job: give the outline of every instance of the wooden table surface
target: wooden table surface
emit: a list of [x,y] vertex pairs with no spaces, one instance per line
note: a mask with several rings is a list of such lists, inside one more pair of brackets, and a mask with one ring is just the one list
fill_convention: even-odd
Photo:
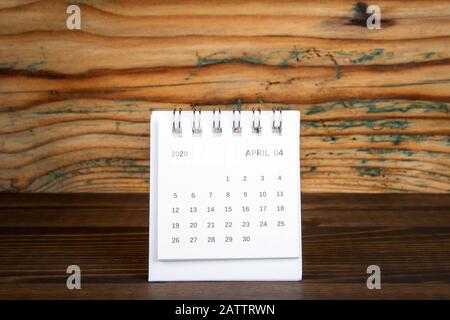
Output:
[[[181,298],[280,299],[355,298],[371,299],[412,298],[450,298],[450,195],[302,194],[303,260],[304,280],[300,282],[245,282],[147,283],[148,235],[148,196],[141,194],[0,194],[0,299],[28,298],[37,299],[41,298],[96,299],[102,298],[159,299]],[[82,273],[82,290],[66,290],[66,267],[73,264],[79,265]],[[381,267],[381,290],[367,290],[366,285],[366,267],[374,264]]]

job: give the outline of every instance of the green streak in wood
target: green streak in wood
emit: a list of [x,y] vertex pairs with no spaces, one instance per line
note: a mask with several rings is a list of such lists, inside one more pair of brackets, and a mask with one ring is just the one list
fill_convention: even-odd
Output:
[[39,115],[46,115],[59,114],[63,114],[80,113],[89,113],[89,111],[87,110],[82,110],[84,111],[78,110],[80,111],[75,111],[70,108],[66,108],[66,109],[55,110],[45,111],[41,111],[35,112],[32,114]]
[[429,59],[435,56],[436,54],[436,52],[428,52],[424,54],[424,58],[427,59]]
[[209,58],[197,57],[197,67],[201,67],[206,65],[215,64],[227,63],[236,62],[244,62],[254,64],[261,64],[263,63],[261,59],[252,57],[244,56],[243,57],[235,58]]
[[347,155],[351,154],[348,152],[330,152],[327,154],[331,155],[340,156]]
[[350,62],[354,64],[358,64],[370,61],[372,61],[379,57],[383,55],[384,51],[384,49],[382,48],[377,48],[372,50],[368,53],[363,54],[359,57],[355,59],[350,60]]
[[413,152],[408,150],[390,149],[359,149],[356,151],[374,155],[394,154],[396,153],[401,154],[405,156],[409,157],[413,156],[414,153]]
[[96,165],[104,163],[108,165],[119,164],[124,165],[127,167],[133,167],[135,166],[135,162],[132,160],[116,158],[108,158],[104,159],[97,159],[86,162],[91,166],[96,166]]
[[368,119],[366,120],[344,120],[337,123],[332,123],[330,124],[323,121],[303,121],[302,123],[306,126],[314,128],[320,128],[318,127],[327,128],[333,128],[345,130],[345,129],[361,127],[366,127],[372,129],[397,129],[402,130],[408,128],[408,121],[404,120],[386,120]]
[[17,57],[15,61],[11,62],[1,62],[0,65],[0,69],[9,69],[13,70],[17,68],[17,67],[21,62],[21,58]]
[[293,59],[298,60],[300,57],[304,52],[305,51],[301,51],[297,50],[294,46],[294,49],[288,52],[291,59]]
[[13,69],[11,70],[15,69],[18,63],[19,62],[9,62],[11,63],[5,62],[7,63],[0,63],[0,69]]
[[376,104],[372,104],[368,105],[367,113],[379,113],[400,112],[405,113],[414,110],[422,110],[425,112],[436,112],[449,113],[449,107],[447,103],[430,103],[416,102],[410,103],[405,106],[400,106],[395,102],[390,105],[386,106],[377,106]]
[[386,121],[381,124],[381,128],[396,129],[402,130],[407,128],[408,126],[408,121],[404,120],[389,120],[391,121]]
[[356,64],[358,63],[362,63],[366,61],[371,61],[378,57],[385,56],[389,59],[393,59],[395,55],[393,51],[386,52],[384,48],[376,48],[369,51],[351,50],[349,51],[337,50],[330,52],[334,57],[338,57],[338,59],[344,58],[345,59],[349,59],[350,63]]
[[448,103],[440,102],[418,102],[402,103],[398,101],[392,101],[388,103],[382,100],[341,100],[323,105],[315,105],[309,108],[305,115],[312,115],[331,111],[336,108],[361,109],[366,109],[366,112],[370,114],[398,112],[406,113],[412,110],[420,110],[425,113],[430,112],[439,112],[448,114],[450,109]]
[[236,107],[237,111],[241,111],[242,109],[242,102],[240,98],[239,100],[238,98]]
[[333,63],[335,67],[336,77],[336,79],[340,79],[341,77],[341,71],[340,67],[338,63],[335,59],[333,59]]
[[333,51],[333,55],[336,55],[342,57],[348,57],[352,55],[354,53],[345,51],[339,50],[336,51]]
[[29,64],[26,68],[27,71],[30,72],[36,72],[40,70],[41,66],[47,64],[47,61],[42,60],[37,62]]
[[306,113],[306,115],[310,115],[327,112],[332,110],[337,107],[346,107],[346,102],[342,101],[344,100],[341,100],[334,102],[323,105],[312,106]]
[[320,113],[327,112],[327,109],[324,107],[318,106],[314,106],[310,108],[306,113],[306,115],[311,115]]
[[356,166],[355,166],[351,167],[355,169],[358,171],[359,176],[378,177],[383,175],[387,171],[385,168],[377,167]]
[[289,66],[289,61],[287,59],[283,59],[278,65],[280,67],[285,67]]
[[62,170],[54,170],[56,171],[49,172],[48,175],[49,179],[54,180],[66,177],[68,173],[66,173]]
[[371,136],[370,141],[370,142],[374,143],[387,142],[391,143],[394,145],[400,145],[402,142],[410,140],[418,142],[422,141],[426,138],[425,137],[421,135],[414,135],[394,134],[391,134],[387,135],[375,135]]

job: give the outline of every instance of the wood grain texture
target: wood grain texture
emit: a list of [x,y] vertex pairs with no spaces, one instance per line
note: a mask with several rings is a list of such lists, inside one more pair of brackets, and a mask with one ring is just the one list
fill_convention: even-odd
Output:
[[153,110],[232,108],[250,109],[254,107],[294,109],[302,112],[301,163],[303,192],[450,193],[450,6],[448,1],[379,1],[382,11],[382,30],[370,31],[365,26],[365,4],[343,0],[317,1],[208,1],[200,0],[178,1],[79,1],[82,13],[82,31],[67,31],[65,10],[69,2],[52,0],[28,1],[7,0],[0,3],[0,192],[149,192],[149,119]]
[[[317,194],[302,195],[303,270],[305,279],[301,282],[175,283],[147,283],[148,233],[148,196],[140,194],[0,194],[0,299],[34,299],[38,298],[97,299],[105,298],[146,299],[224,299],[301,299],[336,298],[391,299],[395,298],[424,299],[450,298],[450,195]],[[82,271],[82,291],[72,291],[65,289],[67,265],[78,264]],[[368,290],[366,286],[366,267],[373,264],[380,265],[382,274],[382,290]]]

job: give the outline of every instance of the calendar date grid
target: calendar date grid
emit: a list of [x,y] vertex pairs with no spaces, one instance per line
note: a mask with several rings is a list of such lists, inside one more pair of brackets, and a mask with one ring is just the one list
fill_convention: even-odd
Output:
[[[220,191],[215,191],[191,192],[171,192],[170,201],[172,205],[170,209],[169,229],[171,233],[169,243],[173,245],[185,243],[194,245],[203,242],[212,245],[219,242],[225,243],[250,243],[255,237],[260,239],[268,232],[283,230],[288,224],[285,214],[289,209],[285,203],[287,193],[282,186],[284,179],[280,174],[275,176],[259,175],[224,176],[221,186]],[[246,182],[253,183],[257,182],[260,189],[246,189]],[[248,204],[253,201],[253,205]]]

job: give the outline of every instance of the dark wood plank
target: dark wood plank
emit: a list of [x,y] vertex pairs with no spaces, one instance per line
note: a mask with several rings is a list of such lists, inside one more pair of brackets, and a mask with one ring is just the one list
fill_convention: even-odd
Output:
[[[88,225],[92,227],[141,227],[148,224],[148,210],[149,198],[147,194],[26,194],[0,193],[0,226],[7,227],[82,227]],[[348,226],[371,227],[377,226],[400,227],[450,226],[449,195],[429,194],[398,195],[394,194],[302,194],[303,226],[316,226],[339,227]],[[40,219],[35,219],[38,214]]]
[[53,299],[57,298],[70,299],[196,299],[301,299],[419,299],[441,299],[450,297],[450,285],[429,283],[419,284],[386,284],[382,286],[382,290],[369,290],[360,284],[336,283],[319,284],[306,280],[300,284],[294,283],[266,282],[246,283],[239,282],[235,283],[218,282],[154,283],[150,285],[145,283],[109,284],[87,284],[82,286],[82,290],[74,290],[70,291],[60,284],[20,284],[14,285],[8,284],[0,286],[0,298],[37,299]]
[[[155,299],[178,298],[268,298],[291,299],[340,298],[450,298],[450,195],[383,195],[303,194],[303,254],[304,281],[296,283],[265,282],[241,283],[204,282],[196,283],[147,283],[148,233],[148,196],[140,194],[99,195],[87,194],[0,194],[0,298],[144,298]],[[72,264],[78,264],[82,270],[82,291],[65,290],[66,267]],[[376,291],[366,289],[366,267],[372,264],[380,265],[382,272],[382,290]]]

